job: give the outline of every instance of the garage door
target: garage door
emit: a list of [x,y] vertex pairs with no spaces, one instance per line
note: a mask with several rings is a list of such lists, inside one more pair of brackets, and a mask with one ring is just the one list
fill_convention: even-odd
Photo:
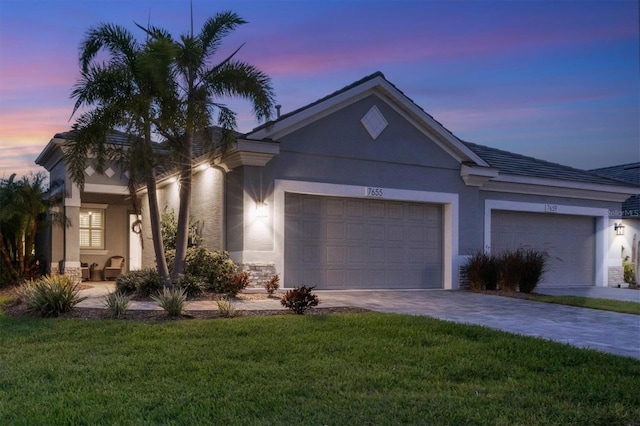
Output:
[[285,201],[285,286],[316,285],[318,289],[417,288],[442,288],[442,207],[437,205],[366,199],[339,198],[286,193]]
[[549,255],[549,269],[538,286],[587,286],[594,285],[595,267],[595,221],[594,217],[498,211],[494,211],[492,215],[492,228],[491,239],[492,253],[498,253],[503,250],[526,246],[546,250]]

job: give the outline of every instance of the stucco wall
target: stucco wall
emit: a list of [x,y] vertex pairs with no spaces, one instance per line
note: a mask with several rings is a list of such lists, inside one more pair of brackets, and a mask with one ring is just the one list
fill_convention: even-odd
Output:
[[[194,175],[192,183],[192,193],[191,216],[192,220],[201,222],[200,231],[206,247],[211,250],[224,249],[225,234],[224,217],[224,172],[216,168],[206,168],[205,170],[197,171]],[[146,193],[141,197],[142,203],[143,242],[142,267],[155,267],[155,257],[149,217],[148,195]],[[171,179],[160,184],[157,192],[159,208],[161,213],[167,208],[174,210],[177,221],[179,202],[179,185],[175,180]]]

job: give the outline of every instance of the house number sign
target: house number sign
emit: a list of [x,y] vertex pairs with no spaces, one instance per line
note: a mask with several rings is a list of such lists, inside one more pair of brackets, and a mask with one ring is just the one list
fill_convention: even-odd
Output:
[[558,206],[556,205],[546,204],[545,207],[545,212],[550,212],[552,213],[557,212],[558,208]]
[[384,198],[384,192],[383,188],[371,187],[366,187],[365,190],[365,195],[368,197]]

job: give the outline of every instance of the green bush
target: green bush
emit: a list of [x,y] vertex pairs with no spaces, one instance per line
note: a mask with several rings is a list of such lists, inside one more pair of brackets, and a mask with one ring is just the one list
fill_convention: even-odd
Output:
[[624,282],[629,284],[631,288],[636,285],[635,278],[635,264],[629,261],[629,256],[626,256],[623,260],[623,278]]
[[270,296],[273,296],[274,292],[279,288],[279,275],[277,274],[270,278],[264,286]]
[[34,281],[28,281],[22,285],[18,292],[20,298],[26,305],[28,311],[35,313],[41,316],[55,316],[69,311],[77,304],[86,298],[78,295],[79,291],[78,286],[72,279],[65,275],[58,275],[54,276],[46,276]]
[[463,267],[463,270],[466,274],[469,281],[469,285],[471,289],[476,291],[489,290],[495,290],[497,285],[498,277],[498,263],[495,257],[482,251],[478,251],[471,256]]
[[206,287],[205,283],[201,278],[193,276],[189,274],[185,274],[180,276],[176,286],[183,289],[185,293],[188,298],[194,298],[202,295]]
[[235,297],[236,295],[250,284],[249,274],[245,272],[237,273],[227,277],[223,284],[222,292],[227,294],[230,296]]
[[120,275],[116,280],[116,291],[129,295],[133,294],[140,297],[147,297],[163,288],[158,271],[154,268],[146,268],[141,270],[131,271]]
[[122,293],[118,291],[114,292],[108,292],[104,297],[104,303],[105,307],[109,310],[114,318],[119,318],[124,315],[128,307],[129,303],[129,297]]
[[186,304],[186,295],[183,289],[175,287],[173,288],[167,288],[165,287],[155,295],[152,295],[151,298],[155,303],[166,311],[169,316],[174,317],[181,316],[184,312]]
[[307,287],[303,285],[299,288],[295,288],[287,291],[281,300],[281,305],[285,306],[293,311],[297,314],[302,315],[307,309],[319,305],[319,300],[317,296],[311,292],[316,286]]
[[[234,262],[230,259],[226,251],[211,251],[201,246],[191,247],[187,250],[185,262],[184,274],[198,278],[205,282],[207,289],[217,292],[225,292],[224,287],[229,277],[237,272],[237,267]],[[175,258],[175,251],[167,251],[167,263],[171,271]]]

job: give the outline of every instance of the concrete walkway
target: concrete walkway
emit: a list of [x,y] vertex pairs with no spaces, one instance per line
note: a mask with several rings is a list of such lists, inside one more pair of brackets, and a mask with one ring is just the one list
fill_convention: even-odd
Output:
[[599,298],[640,303],[640,290],[627,289],[607,287],[570,287],[548,288],[536,288],[537,293],[548,295],[568,295],[595,298]]
[[[479,325],[518,334],[544,338],[579,347],[594,349],[605,352],[640,359],[640,316],[524,300],[513,298],[473,293],[462,291],[426,290],[422,291],[316,291],[321,301],[320,307],[360,307],[374,311],[428,316],[454,322]],[[104,308],[102,296],[113,289],[113,283],[91,283],[93,288],[81,291],[81,295],[89,298],[76,306],[85,307]],[[276,298],[265,300],[236,300],[235,305],[238,310],[279,310],[284,309]],[[573,291],[567,294],[583,295],[594,297],[618,298],[622,294],[633,294],[640,293],[632,289],[596,289],[596,297]],[[214,301],[195,301],[187,303],[187,310],[213,310],[218,309]],[[131,301],[129,309],[161,309],[151,302]]]

